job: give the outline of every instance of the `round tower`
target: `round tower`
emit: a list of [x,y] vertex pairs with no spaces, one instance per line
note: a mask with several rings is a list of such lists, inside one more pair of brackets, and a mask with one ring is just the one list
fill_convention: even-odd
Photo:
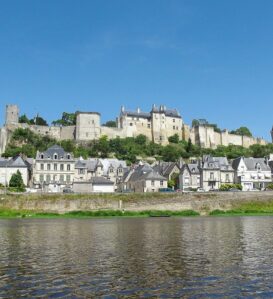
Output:
[[17,105],[9,104],[10,105],[6,105],[6,112],[5,125],[13,124],[17,124],[19,121],[19,109]]

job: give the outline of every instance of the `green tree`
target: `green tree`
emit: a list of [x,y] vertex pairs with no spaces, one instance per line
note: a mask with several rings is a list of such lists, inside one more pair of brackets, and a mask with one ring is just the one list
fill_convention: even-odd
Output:
[[245,136],[252,137],[252,134],[250,130],[246,127],[241,127],[235,130],[230,131],[231,134],[233,134]]
[[62,114],[62,118],[54,121],[51,123],[56,126],[56,125],[67,126],[71,126],[76,125],[76,113],[71,113],[63,112]]
[[16,188],[17,190],[15,191],[21,191],[21,192],[25,191],[25,187],[21,173],[18,169],[17,172],[12,175],[9,183],[9,187]]
[[181,151],[178,146],[170,145],[168,145],[164,147],[162,153],[162,157],[164,161],[170,161],[174,162],[178,160],[179,157],[181,157]]
[[168,138],[168,141],[171,143],[175,143],[175,144],[179,143],[179,136],[177,133],[173,135]]
[[145,135],[141,134],[139,135],[135,138],[135,143],[139,144],[140,145],[145,145],[147,141],[147,137]]
[[117,127],[116,121],[111,120],[109,121],[108,121],[101,126],[112,127]]
[[33,124],[43,126],[48,126],[48,124],[46,120],[39,116],[36,116],[36,117],[30,120],[30,124]]
[[19,123],[23,123],[30,124],[30,121],[26,115],[27,114],[24,114],[20,116],[19,119]]

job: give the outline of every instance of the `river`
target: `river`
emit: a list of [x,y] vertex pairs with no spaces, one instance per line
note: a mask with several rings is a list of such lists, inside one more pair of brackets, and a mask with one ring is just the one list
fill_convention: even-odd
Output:
[[273,298],[273,217],[263,217],[213,217],[179,218],[122,218],[98,219],[0,219],[0,298],[160,298],[235,298],[246,297]]

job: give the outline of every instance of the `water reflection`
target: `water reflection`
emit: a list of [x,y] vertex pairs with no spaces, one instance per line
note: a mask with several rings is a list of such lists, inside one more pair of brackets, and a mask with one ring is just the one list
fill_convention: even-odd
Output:
[[219,218],[113,219],[34,219],[0,220],[0,298],[36,297],[43,298],[54,297],[77,298],[95,297],[114,298],[178,298],[239,297],[244,296],[273,297],[272,286],[273,281],[272,254],[273,236],[272,227],[273,217]]

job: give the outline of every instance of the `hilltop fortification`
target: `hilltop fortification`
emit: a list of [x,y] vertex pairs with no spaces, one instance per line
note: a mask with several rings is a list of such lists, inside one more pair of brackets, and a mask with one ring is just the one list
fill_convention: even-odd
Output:
[[180,140],[187,140],[191,139],[192,143],[205,148],[215,148],[219,145],[227,145],[232,144],[247,147],[254,144],[265,144],[267,143],[264,139],[231,134],[227,130],[216,132],[214,128],[206,124],[199,124],[192,127],[185,124],[179,112],[175,109],[169,109],[165,106],[161,105],[157,108],[154,104],[150,112],[141,111],[139,108],[135,111],[126,110],[125,107],[121,107],[120,114],[116,120],[117,127],[107,127],[101,125],[101,115],[97,112],[76,112],[76,126],[47,126],[31,125],[24,123],[19,123],[19,109],[17,105],[6,105],[5,125],[0,130],[0,154],[3,153],[10,137],[15,129],[20,128],[28,128],[35,133],[52,137],[58,140],[74,140],[78,142],[95,140],[105,135],[110,139],[116,138],[135,137],[141,134],[145,135],[151,141],[164,145],[168,144],[168,138],[176,133]]

